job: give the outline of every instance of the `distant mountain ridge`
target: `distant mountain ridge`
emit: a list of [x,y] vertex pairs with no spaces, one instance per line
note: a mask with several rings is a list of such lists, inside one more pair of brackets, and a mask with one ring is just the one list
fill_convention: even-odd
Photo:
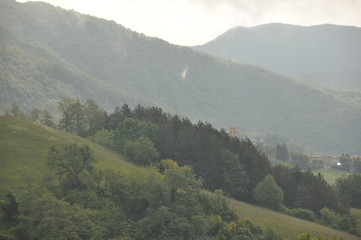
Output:
[[338,88],[353,90],[361,90],[361,27],[342,26],[327,24],[307,27],[292,25],[273,23],[248,28],[242,27],[236,27],[229,30],[215,39],[201,46],[194,47],[195,49],[226,58],[242,63],[254,64],[276,72],[302,79],[315,83],[319,83]]
[[36,108],[55,108],[56,102],[65,97],[92,98],[106,109],[110,110],[123,103],[161,106],[166,111],[188,117],[194,121],[200,120],[210,122],[216,127],[238,126],[239,132],[277,133],[318,151],[341,153],[360,153],[361,131],[360,121],[361,117],[360,93],[334,93],[311,87],[288,77],[268,71],[256,66],[237,63],[196,51],[191,48],[172,45],[162,40],[148,37],[125,28],[113,22],[54,7],[48,4],[31,2],[19,3],[12,0],[0,0],[0,110],[4,111],[12,102],[16,102],[26,109]]

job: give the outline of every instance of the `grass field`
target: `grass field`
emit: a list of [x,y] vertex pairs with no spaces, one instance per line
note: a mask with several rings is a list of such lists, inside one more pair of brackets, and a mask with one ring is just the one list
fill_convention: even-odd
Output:
[[117,154],[87,140],[76,136],[31,122],[22,119],[0,116],[0,191],[9,189],[14,190],[20,190],[30,186],[35,181],[39,181],[42,177],[46,175],[46,159],[49,147],[53,145],[58,146],[65,144],[76,143],[80,145],[85,144],[89,145],[97,162],[96,167],[103,168],[108,166],[122,168],[141,169],[121,159]]
[[239,214],[242,219],[248,219],[258,225],[265,228],[270,228],[274,230],[274,231],[287,239],[297,239],[301,233],[307,232],[311,234],[316,236],[320,235],[330,237],[330,238],[336,236],[345,240],[361,239],[361,237],[356,236],[321,225],[311,222],[306,221],[263,208],[242,202],[237,201],[232,199],[228,199],[231,205]]
[[347,176],[348,172],[332,168],[328,168],[330,169],[320,169],[312,171],[312,172],[316,174],[321,173],[324,177],[327,182],[332,185],[333,184],[335,183],[336,179],[343,176]]
[[[15,193],[29,187],[34,184],[46,174],[46,160],[48,149],[51,145],[59,145],[72,143],[83,144],[88,144],[92,150],[97,161],[97,168],[115,167],[121,170],[126,171],[130,174],[137,172],[138,173],[133,175],[146,175],[146,169],[138,167],[125,161],[116,154],[96,144],[91,143],[86,139],[82,138],[21,119],[0,116],[0,192],[9,189]],[[248,219],[260,226],[266,228],[272,228],[274,231],[288,239],[296,239],[302,232],[308,232],[315,235],[334,236],[341,237],[346,240],[361,239],[357,237],[320,225],[278,213],[259,207],[229,199],[230,203],[240,215],[242,219]],[[361,210],[354,209],[353,213],[358,215],[361,223]]]

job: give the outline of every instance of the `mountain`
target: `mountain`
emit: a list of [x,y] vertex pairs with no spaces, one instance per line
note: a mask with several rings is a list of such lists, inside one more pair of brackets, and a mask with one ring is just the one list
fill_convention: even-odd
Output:
[[300,81],[250,65],[237,63],[196,51],[191,48],[172,45],[162,40],[148,37],[125,28],[113,22],[54,7],[48,4],[36,2],[18,3],[11,0],[0,0],[0,110],[5,111],[14,101],[25,109],[42,108],[55,109],[56,102],[65,97],[92,98],[106,109],[109,110],[125,102],[131,105],[137,104],[158,106],[169,112],[187,116],[194,121],[200,120],[210,122],[216,127],[237,126],[240,132],[264,133],[277,133],[287,137],[294,141],[323,152],[360,154],[361,130],[360,122],[361,116],[360,94],[356,92],[327,91],[306,85]]
[[249,28],[241,27],[236,27],[231,29],[215,39],[201,46],[194,47],[195,49],[243,63],[255,64],[270,70],[287,75],[306,80],[311,82],[348,90],[361,90],[361,49],[359,45],[361,41],[361,28],[357,27],[332,25],[328,24],[308,27],[272,23]]

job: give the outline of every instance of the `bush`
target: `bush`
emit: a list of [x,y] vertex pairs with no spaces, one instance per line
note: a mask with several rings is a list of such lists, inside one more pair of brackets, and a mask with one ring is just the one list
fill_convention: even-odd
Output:
[[311,210],[300,208],[296,208],[288,211],[288,213],[291,217],[292,216],[309,221],[310,221],[314,222],[316,219],[314,214]]

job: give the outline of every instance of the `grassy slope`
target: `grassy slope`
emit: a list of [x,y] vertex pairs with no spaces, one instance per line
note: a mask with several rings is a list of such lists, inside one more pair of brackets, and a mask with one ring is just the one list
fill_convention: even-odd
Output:
[[340,238],[349,240],[356,239],[361,239],[359,237],[352,235],[321,225],[293,217],[269,210],[264,208],[241,202],[235,200],[229,199],[230,204],[234,207],[241,217],[242,218],[248,219],[260,226],[267,228],[267,227],[271,228],[276,232],[281,235],[287,237],[287,239],[296,239],[302,232],[307,232],[313,235],[320,235],[330,237],[336,236]]
[[351,210],[351,214],[356,215],[356,216],[358,220],[358,226],[357,230],[358,228],[358,233],[361,234],[361,209],[357,209],[353,208]]
[[85,139],[63,132],[59,131],[34,123],[22,119],[0,116],[0,191],[6,189],[21,189],[33,181],[37,181],[45,173],[46,167],[46,159],[48,148],[52,145],[58,146],[64,144],[74,143],[81,144],[88,144],[91,148],[97,161],[97,165],[102,168],[108,166],[123,168],[130,168],[135,169],[136,167],[126,162],[114,153],[104,148]]
[[[134,172],[145,171],[144,169],[135,166],[123,160],[116,154],[98,145],[92,143],[85,139],[76,136],[39,125],[22,119],[0,116],[0,192],[7,189],[16,190],[21,190],[33,181],[40,178],[44,173],[46,168],[45,161],[48,148],[52,145],[60,145],[66,143],[88,144],[92,149],[96,159],[98,160],[97,164],[99,168],[112,167],[116,167],[127,171]],[[239,213],[243,219],[248,219],[263,227],[269,227],[273,229],[283,236],[292,239],[296,238],[299,234],[305,231],[319,235],[323,235],[332,236],[336,235],[345,239],[358,239],[357,237],[341,232],[313,223],[305,221],[255,206],[233,200],[229,200],[231,204]],[[135,174],[139,176],[147,174]]]

